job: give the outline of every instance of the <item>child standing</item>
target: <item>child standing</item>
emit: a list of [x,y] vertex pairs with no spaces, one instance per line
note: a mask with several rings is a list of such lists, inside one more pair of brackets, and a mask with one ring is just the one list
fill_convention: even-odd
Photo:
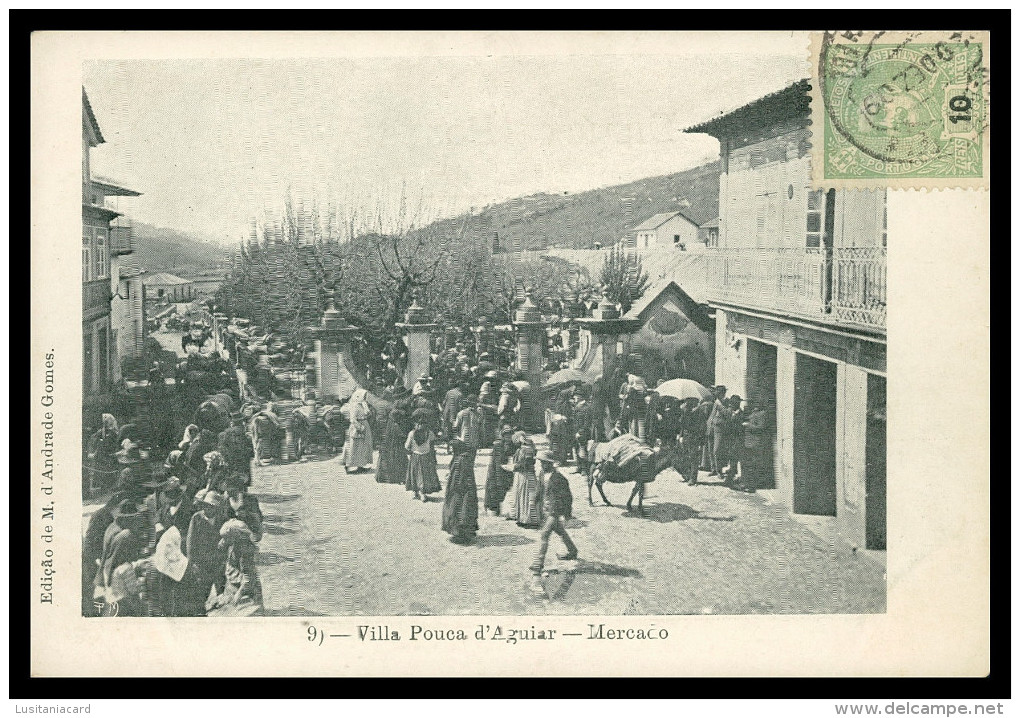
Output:
[[428,411],[418,408],[412,414],[414,428],[408,435],[404,446],[409,455],[405,484],[406,489],[413,492],[413,498],[428,502],[428,494],[439,492],[441,488],[438,476],[435,448],[436,434],[426,425],[430,418]]

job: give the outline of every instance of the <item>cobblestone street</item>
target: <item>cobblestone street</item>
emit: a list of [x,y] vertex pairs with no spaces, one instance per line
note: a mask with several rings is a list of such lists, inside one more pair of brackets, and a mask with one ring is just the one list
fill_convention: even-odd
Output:
[[[735,492],[718,484],[687,485],[669,468],[647,487],[644,519],[624,509],[631,485],[605,485],[612,506],[588,506],[585,480],[569,466],[564,471],[573,488],[575,517],[567,526],[581,553],[578,561],[560,562],[554,555],[563,548],[554,534],[546,566],[550,574],[535,585],[528,569],[538,545],[538,532],[480,511],[480,531],[474,546],[457,546],[440,530],[442,499],[437,494],[428,505],[413,501],[402,486],[376,483],[373,473],[347,475],[338,459],[257,468],[251,492],[260,499],[267,525],[258,560],[267,615],[430,615],[609,614],[871,613],[885,611],[885,583],[882,562],[824,538],[828,520],[813,520],[814,531],[763,496]],[[476,473],[481,498],[490,452],[479,452]],[[440,478],[445,481],[449,456],[440,452]]]

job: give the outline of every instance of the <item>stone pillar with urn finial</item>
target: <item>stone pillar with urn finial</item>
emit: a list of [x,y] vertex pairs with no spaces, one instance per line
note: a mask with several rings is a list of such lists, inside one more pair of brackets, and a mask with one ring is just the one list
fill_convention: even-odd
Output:
[[516,367],[524,374],[524,379],[529,383],[531,388],[527,396],[522,398],[522,410],[525,426],[534,429],[544,423],[543,408],[538,399],[543,380],[544,360],[544,352],[546,340],[545,327],[539,308],[533,301],[531,292],[528,291],[523,302],[514,315],[514,324],[517,335]]
[[[608,381],[616,368],[622,364],[630,350],[631,336],[641,328],[640,319],[622,319],[619,308],[605,293],[590,317],[579,318],[575,320],[581,332],[586,332],[589,338],[586,343],[589,347],[589,353],[596,352],[601,353],[602,373],[602,381]],[[610,398],[615,397],[618,387],[608,387],[606,391]]]
[[350,354],[350,345],[352,336],[359,328],[348,325],[335,305],[335,293],[331,290],[327,294],[327,307],[318,326],[308,328],[314,340],[315,352],[315,375],[318,400],[321,404],[346,400],[357,387],[346,368],[347,360]]
[[420,306],[416,295],[405,316],[405,322],[395,325],[404,332],[404,340],[407,347],[406,365],[402,379],[405,388],[411,390],[421,377],[429,375],[431,356],[431,334],[438,324],[428,322],[426,310]]

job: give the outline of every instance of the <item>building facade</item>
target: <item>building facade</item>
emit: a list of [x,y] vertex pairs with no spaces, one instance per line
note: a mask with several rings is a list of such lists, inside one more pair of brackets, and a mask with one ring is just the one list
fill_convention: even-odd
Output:
[[143,280],[147,299],[160,302],[165,300],[174,303],[189,302],[195,299],[195,286],[192,281],[164,272],[146,276]]
[[710,387],[714,382],[714,354],[715,348],[714,321],[707,306],[698,302],[675,281],[669,280],[652,285],[624,316],[625,319],[637,319],[640,323],[630,338],[630,352],[640,356],[644,377],[653,386],[659,379],[688,378]]
[[762,480],[794,513],[833,516],[840,531],[854,546],[884,551],[886,543],[885,408],[886,380],[886,200],[884,192],[811,188],[808,83],[801,82],[685,131],[710,134],[719,140],[721,153],[719,247],[707,249],[709,300],[716,311],[716,382],[766,408],[770,417],[771,473]]
[[627,238],[633,242],[632,247],[638,249],[649,249],[669,247],[675,247],[679,249],[692,249],[698,242],[698,224],[678,211],[673,212],[657,214],[640,223],[628,232]]

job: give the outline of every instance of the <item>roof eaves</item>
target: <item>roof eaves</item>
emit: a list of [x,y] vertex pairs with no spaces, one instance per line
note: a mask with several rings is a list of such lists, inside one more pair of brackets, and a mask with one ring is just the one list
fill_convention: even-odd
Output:
[[82,95],[83,105],[88,119],[95,134],[99,144],[105,143],[105,141],[87,95],[85,88],[82,85]]
[[[748,119],[767,114],[770,120],[785,119],[791,116],[808,115],[810,99],[809,95],[810,83],[806,78],[790,85],[700,123],[684,129],[684,133],[703,133],[715,136],[724,134],[735,126],[746,123]],[[768,108],[777,108],[771,112]]]

